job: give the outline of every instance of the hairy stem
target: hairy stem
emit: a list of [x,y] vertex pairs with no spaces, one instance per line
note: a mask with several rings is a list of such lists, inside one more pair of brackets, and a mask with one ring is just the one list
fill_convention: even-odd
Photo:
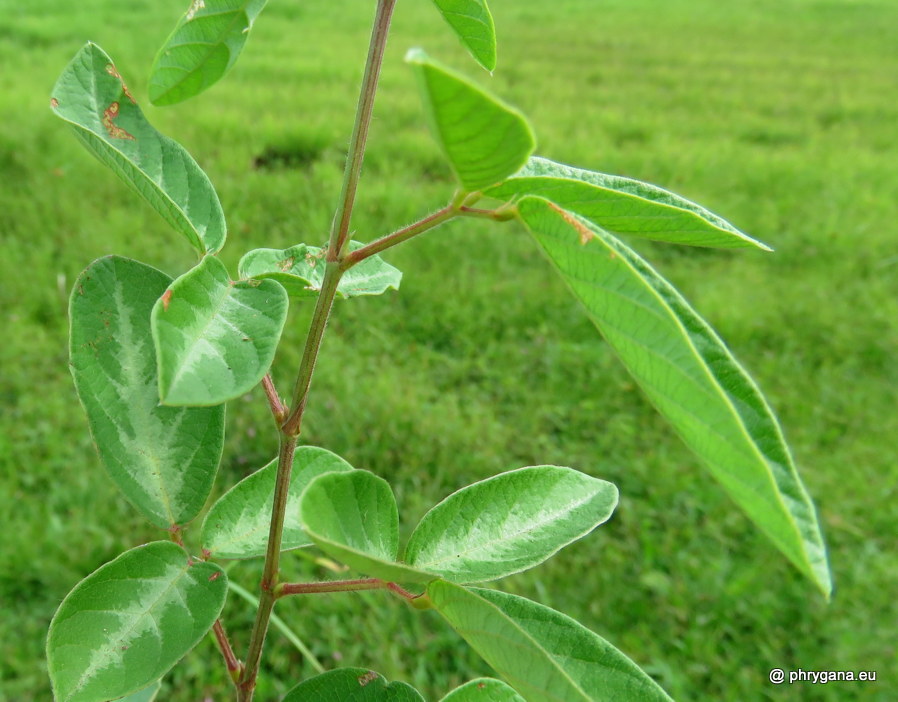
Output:
[[408,600],[415,599],[416,596],[394,583],[374,578],[366,578],[362,579],[330,581],[312,583],[283,583],[278,585],[275,592],[277,598],[289,595],[346,592],[381,589],[390,591]]
[[230,676],[236,684],[239,680],[242,670],[242,666],[240,662],[236,657],[222,623],[218,618],[213,625],[213,631],[218,645],[221,651],[227,667]]
[[368,131],[373,110],[374,100],[387,39],[392,14],[396,0],[379,0],[370,42],[366,64],[344,176],[340,202],[333,224],[330,242],[330,248],[334,255],[333,261],[341,254],[348,235],[351,216],[363,161]]
[[294,454],[297,441],[293,436],[282,435],[281,440],[269,538],[262,578],[259,604],[244,668],[238,687],[238,701],[248,702],[252,699],[258,673],[262,651],[275,599],[274,589],[277,584],[280,551],[286,507]]
[[343,272],[338,262],[328,260],[325,273],[308,334],[304,351],[294,389],[291,413],[282,426],[283,433],[287,436],[296,437],[300,433],[302,419],[315,366],[323,337],[331,311],[338,284]]
[[271,411],[278,425],[280,425],[286,419],[288,412],[275,387],[270,372],[263,377],[261,384],[267,397]]
[[[308,334],[293,393],[292,409],[281,427],[281,443],[271,523],[258,608],[245,665],[238,687],[238,702],[252,702],[263,646],[274,605],[279,569],[279,559],[285,511],[294,453],[315,366],[340,279],[343,271],[339,263],[347,236],[361,170],[377,85],[395,0],[378,0],[377,9],[344,177],[340,201],[335,217],[327,253],[327,266]],[[272,395],[266,385],[270,403]]]
[[365,259],[382,251],[405,241],[423,232],[436,227],[445,222],[457,216],[459,212],[459,207],[452,203],[421,220],[394,232],[349,253],[345,256],[341,265],[345,271]]

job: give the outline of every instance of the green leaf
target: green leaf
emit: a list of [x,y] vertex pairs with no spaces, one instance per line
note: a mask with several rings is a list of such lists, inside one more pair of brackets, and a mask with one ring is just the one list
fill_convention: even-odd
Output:
[[535,147],[535,140],[529,124],[518,111],[480,89],[463,77],[432,60],[421,49],[411,49],[406,56],[406,61],[418,68],[426,112],[434,137],[442,149],[463,188],[470,192],[477,191],[501,181],[521,168]]
[[314,479],[305,490],[300,501],[300,515],[303,530],[322,551],[348,566],[366,575],[388,581],[425,583],[439,576],[398,563],[398,512],[394,496],[388,482],[367,471],[355,470],[350,472],[326,474]]
[[159,407],[156,357],[149,323],[153,306],[171,282],[171,278],[148,265],[112,255],[95,261],[77,278],[70,301],[70,365],[78,395],[85,410],[94,441],[107,472],[129,501],[153,523],[163,528],[186,523],[200,512],[211,490],[223,448],[225,406],[202,408]]
[[554,466],[534,466],[506,472],[462,489],[445,499],[424,516],[409,540],[405,560],[412,566],[438,574],[454,582],[468,583],[492,580],[523,571],[545,561],[563,547],[587,534],[610,517],[617,503],[618,491],[614,485],[569,468]]
[[118,702],[153,702],[161,688],[161,681],[157,680],[156,682],[145,688],[139,691],[122,698],[119,698]]
[[658,685],[624,654],[600,637],[569,617],[525,598],[492,590],[468,589],[439,579],[428,586],[427,592],[435,608],[484,660],[509,682],[527,701],[550,700],[554,702],[577,702],[619,700],[666,701],[671,700]]
[[721,248],[741,248],[752,247],[770,251],[769,247],[743,233],[721,218],[702,207],[675,194],[650,184],[627,178],[578,169],[538,157],[532,157],[522,170],[506,181],[486,191],[487,196],[505,200],[520,196],[532,195],[542,197],[589,220],[600,227],[613,232],[672,243]]
[[220,80],[236,61],[245,44],[254,21],[266,5],[267,0],[191,0],[190,6],[156,56],[151,70],[149,92],[151,103],[158,105],[171,105],[199,94]]
[[482,67],[491,72],[496,68],[496,39],[493,19],[485,0],[432,0],[446,21],[459,37],[463,44]]
[[479,678],[470,681],[460,686],[446,695],[440,702],[527,702],[517,692],[502,681],[490,678]]
[[412,687],[402,682],[389,683],[378,673],[362,668],[341,668],[327,672],[304,681],[287,693],[281,702],[425,702],[420,694]]
[[141,690],[164,674],[208,632],[223,608],[227,590],[227,576],[216,564],[192,560],[182,548],[170,542],[154,542],[128,551],[103,566],[79,583],[62,602],[50,625],[47,644],[48,666],[55,698],[60,702],[103,702]]
[[[239,262],[238,271],[241,278],[265,279],[270,278],[278,281],[287,291],[290,296],[296,298],[315,298],[320,291],[326,266],[325,259],[326,249],[302,244],[285,249],[256,249],[245,254]],[[398,291],[402,275],[399,270],[388,264],[378,255],[374,255],[353,266],[344,273],[338,285],[337,296],[345,298],[367,295],[379,295],[391,288]],[[363,247],[363,243],[352,241],[349,245],[350,251]]]
[[544,200],[526,197],[519,204],[520,216],[604,336],[652,401],[735,500],[787,557],[828,595],[832,588],[824,543],[814,508],[796,470],[777,421],[761,393],[718,336],[670,284],[632,250],[588,222]]
[[109,56],[97,45],[88,43],[65,69],[53,89],[51,105],[55,114],[70,124],[85,147],[122,179],[201,253],[214,253],[223,246],[226,235],[225,219],[218,197],[208,177],[182,146],[154,129],[137,106]]
[[272,362],[286,318],[289,298],[282,286],[273,280],[232,282],[224,265],[216,257],[206,256],[196,267],[176,280],[157,302],[152,312],[152,330],[157,352],[159,372],[159,395],[164,405],[215,405],[237,397],[253,388],[267,372]]
[[[247,477],[222,496],[211,508],[202,525],[202,541],[204,549],[216,558],[237,559],[265,556],[267,546],[277,471],[277,460],[273,460],[264,467]],[[285,551],[308,546],[313,543],[301,528],[299,504],[303,490],[315,478],[326,473],[350,471],[354,468],[337,455],[321,448],[303,445],[295,450],[288,495],[281,549]]]

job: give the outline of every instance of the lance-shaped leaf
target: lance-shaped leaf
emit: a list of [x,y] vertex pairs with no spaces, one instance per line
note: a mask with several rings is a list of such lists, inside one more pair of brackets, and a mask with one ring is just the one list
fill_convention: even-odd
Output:
[[373,671],[362,668],[339,668],[305,680],[287,693],[282,702],[359,702],[425,702],[415,689],[403,682],[388,683],[384,677]]
[[246,42],[253,23],[266,4],[267,0],[191,0],[189,7],[155,58],[149,82],[150,101],[157,105],[170,105],[192,97],[207,89],[220,80],[236,61]]
[[479,678],[470,681],[455,689],[442,698],[441,702],[527,702],[515,690],[500,680],[489,678]]
[[581,702],[617,700],[639,700],[643,702],[670,701],[665,692],[629,658],[606,641],[569,617],[525,598],[491,590],[469,589],[439,579],[428,586],[427,592],[435,608],[478,654],[512,685],[525,699],[561,702]]
[[72,373],[98,452],[111,478],[127,497],[152,523],[164,528],[190,521],[201,510],[211,490],[221,455],[224,438],[224,406],[197,408],[159,406],[156,356],[150,326],[152,308],[171,282],[171,278],[148,265],[113,255],[93,262],[76,280],[70,301],[70,356]]
[[554,466],[534,466],[506,472],[462,489],[445,499],[426,514],[413,533],[406,548],[405,560],[414,567],[438,574],[454,582],[469,583],[493,580],[522,571],[543,562],[563,547],[588,533],[611,516],[619,498],[615,485],[569,468]]
[[618,233],[673,243],[722,248],[740,248],[753,247],[768,251],[769,247],[745,234],[720,217],[684,198],[656,186],[636,180],[579,169],[534,156],[523,169],[503,183],[487,190],[486,195],[500,199],[531,195],[542,197],[589,220],[603,229]]
[[367,471],[355,470],[350,472],[326,474],[314,479],[305,490],[300,501],[300,516],[303,530],[320,549],[340,562],[366,575],[394,582],[426,583],[439,576],[398,563],[398,512],[394,496],[388,482]]
[[[292,298],[316,298],[322,286],[326,264],[325,259],[326,249],[300,244],[286,249],[256,249],[245,254],[239,262],[238,271],[241,278],[273,279],[282,284]],[[378,255],[367,258],[346,271],[338,283],[337,296],[345,298],[367,295],[381,295],[389,289],[398,290],[402,276],[400,271],[386,262]],[[363,243],[352,241],[349,245],[350,251],[363,247]]]
[[604,336],[652,401],[745,512],[793,563],[828,595],[832,587],[825,548],[814,507],[799,477],[777,421],[761,393],[718,336],[670,284],[632,250],[583,219],[543,199],[526,197],[519,204],[520,216]]
[[[277,459],[233,486],[212,506],[203,523],[202,540],[204,549],[217,558],[248,558],[265,556],[267,546],[277,471]],[[350,471],[354,468],[337,455],[318,447],[302,446],[295,450],[288,494],[281,548],[287,550],[310,546],[312,542],[302,529],[300,519],[300,498],[307,485],[315,478],[326,473]]]
[[483,68],[491,72],[496,68],[496,39],[493,19],[485,0],[433,0],[437,8],[471,54]]
[[529,124],[518,111],[480,89],[463,77],[432,60],[421,49],[411,49],[406,56],[406,61],[417,68],[422,89],[425,109],[434,137],[442,149],[462,186],[466,191],[473,192],[497,183],[515,172],[523,166],[535,147],[535,140]]
[[282,286],[273,280],[232,282],[224,265],[214,256],[206,256],[196,267],[176,280],[157,302],[152,312],[152,330],[157,352],[159,375],[159,395],[163,403],[169,405],[215,405],[239,396],[253,388],[269,370],[286,318],[289,298]]
[[51,621],[47,643],[48,666],[55,698],[60,702],[103,702],[141,690],[162,676],[208,632],[221,612],[227,594],[227,577],[216,564],[193,561],[182,548],[170,542],[155,542],[125,552],[84,579],[65,598]]
[[208,177],[182,146],[154,129],[135,102],[109,56],[97,45],[88,43],[65,69],[53,89],[51,105],[55,114],[70,124],[81,141],[97,158],[120,177],[201,253],[214,253],[223,246],[226,235],[225,219],[218,197]]

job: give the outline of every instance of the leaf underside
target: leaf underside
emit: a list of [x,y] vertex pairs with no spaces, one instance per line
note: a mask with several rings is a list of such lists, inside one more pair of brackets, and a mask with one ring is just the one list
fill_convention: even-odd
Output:
[[224,265],[216,257],[206,256],[195,268],[174,281],[155,306],[152,313],[152,327],[159,367],[159,395],[163,404],[200,406],[219,404],[248,392],[260,381],[270,368],[286,318],[289,298],[282,286],[273,280],[232,282]]
[[60,702],[103,702],[141,690],[161,677],[209,631],[224,605],[227,589],[227,576],[217,565],[206,562],[193,562],[182,548],[171,542],[154,542],[125,552],[87,577],[72,590],[60,606],[51,622],[47,643],[48,666],[56,700]]
[[153,128],[133,99],[109,56],[98,45],[87,43],[64,70],[53,89],[51,107],[57,116],[69,123],[85,147],[124,181],[201,253],[215,253],[223,246],[226,235],[225,219],[218,197],[208,177],[183,147]]
[[485,0],[432,0],[445,20],[457,35],[465,47],[482,67],[491,72],[496,68],[496,39],[493,19]]
[[172,279],[150,266],[123,257],[111,256],[96,260],[77,278],[69,303],[71,372],[98,451],[107,472],[129,501],[154,524],[163,528],[186,523],[199,513],[210,493],[221,456],[224,438],[224,406],[201,408],[164,407],[159,405],[156,357],[150,327],[150,317],[153,306],[169,285]]
[[[282,284],[292,298],[317,298],[322,285],[326,266],[325,259],[326,249],[302,244],[285,249],[257,249],[249,252],[242,257],[238,265],[238,272],[241,279],[273,279]],[[337,288],[337,296],[343,298],[382,294],[389,289],[398,290],[403,275],[400,271],[386,262],[379,255],[374,255],[348,269],[342,276]],[[348,246],[349,252],[361,248],[364,244],[353,241]]]
[[665,692],[629,658],[606,641],[567,616],[525,598],[493,590],[469,589],[439,579],[428,586],[428,593],[435,608],[478,654],[517,690],[524,698],[533,702],[545,700],[556,702],[606,702],[610,700],[638,700],[642,702],[671,701]]
[[631,249],[585,220],[543,199],[527,197],[519,203],[520,216],[588,314],[651,400],[750,518],[766,533],[782,552],[828,596],[831,583],[824,543],[814,508],[799,477],[777,422],[761,393],[718,336],[673,287]]
[[156,105],[171,105],[199,94],[218,82],[234,64],[244,47],[254,21],[265,7],[267,0],[192,0],[188,9],[156,56],[151,70],[149,92],[151,102]]
[[704,208],[680,196],[653,185],[632,179],[579,169],[532,156],[522,170],[504,182],[485,191],[485,195],[505,200],[528,195],[541,197],[583,217],[605,230],[620,234],[679,244],[721,248],[759,248],[769,252],[769,247],[745,234],[723,219]]
[[[277,471],[276,459],[237,484],[214,503],[201,526],[203,548],[216,558],[239,559],[265,556],[267,547]],[[350,471],[354,468],[337,455],[319,447],[303,446],[295,450],[286,509],[281,548],[285,551],[312,545],[312,541],[302,529],[300,518],[300,498],[306,486],[315,478],[326,473]]]
[[460,583],[484,582],[520,572],[543,562],[563,547],[580,538],[608,519],[617,503],[618,493],[614,485],[568,468],[553,466],[535,466],[503,473],[460,490],[441,502],[425,515],[410,538],[404,558],[410,565]]
[[339,668],[305,680],[287,693],[282,702],[425,702],[415,689],[403,682],[394,682],[388,683],[384,677],[373,671],[362,668]]
[[411,49],[406,56],[406,61],[416,67],[422,91],[424,105],[433,136],[443,151],[462,186],[467,192],[474,192],[501,181],[521,168],[535,147],[535,140],[529,124],[520,112],[487,93],[463,77],[431,59],[420,49]]
[[363,574],[387,581],[413,583],[426,583],[438,576],[397,562],[398,552],[398,509],[389,483],[367,471],[355,470],[343,473],[332,473],[315,478],[304,491],[300,503],[301,527],[317,546],[331,557]]

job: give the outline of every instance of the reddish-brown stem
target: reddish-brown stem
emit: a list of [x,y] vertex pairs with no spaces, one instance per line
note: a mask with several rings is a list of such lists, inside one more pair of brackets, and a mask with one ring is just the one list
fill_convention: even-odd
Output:
[[312,583],[280,583],[275,590],[275,597],[278,598],[289,595],[312,594],[374,590],[388,590],[408,600],[415,599],[415,595],[405,590],[395,583],[373,578],[331,581]]
[[340,202],[333,224],[330,243],[328,260],[337,260],[342,251],[349,233],[350,222],[365,152],[365,146],[374,105],[374,101],[393,10],[395,5],[395,0],[379,0],[370,42],[363,80],[356,112],[356,117],[350,144],[349,153],[345,169]]
[[398,230],[345,255],[341,265],[342,270],[346,270],[369,257],[409,239],[423,232],[433,228],[456,216],[459,210],[456,205],[450,204],[419,221]]
[[168,531],[170,540],[176,544],[183,547],[182,528],[180,525],[174,524],[166,530]]
[[270,373],[264,376],[261,383],[267,397],[271,411],[279,427],[287,417],[288,410],[281,399],[277,391]]
[[278,585],[279,556],[293,456],[318,354],[342,272],[340,261],[349,230],[349,225],[361,170],[377,85],[395,0],[378,0],[376,13],[344,176],[341,195],[331,232],[326,258],[327,266],[294,387],[290,410],[281,426],[281,445],[272,511],[272,516],[258,608],[245,665],[238,682],[238,702],[252,702],[264,643],[275,600],[275,589]]
[[507,203],[495,209],[485,209],[463,206],[459,208],[459,214],[463,216],[476,217],[490,219],[496,221],[506,221],[514,218],[517,214],[517,206]]
[[238,699],[242,702],[252,701],[264,643],[275,600],[274,590],[276,585],[279,571],[279,558],[290,479],[297,438],[282,435],[273,502],[268,544],[262,578],[258,609],[250,640],[250,644],[245,663],[239,679],[238,688]]
[[400,596],[408,600],[412,600],[419,597],[409,592],[400,586],[393,582],[387,582],[387,589]]
[[218,618],[213,625],[213,630],[215,637],[224,659],[230,676],[236,685],[239,679],[242,669],[242,665],[235,655],[222,623]]

